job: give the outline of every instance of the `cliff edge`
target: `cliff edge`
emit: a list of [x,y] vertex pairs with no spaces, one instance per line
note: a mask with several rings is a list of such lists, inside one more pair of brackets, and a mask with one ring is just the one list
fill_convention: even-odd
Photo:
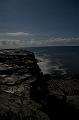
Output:
[[[32,88],[31,84],[39,78],[42,74],[40,69],[38,65],[37,66],[37,61],[33,53],[25,50],[15,49],[2,49],[4,50],[0,50],[0,120],[26,120],[24,119],[33,120],[47,119],[49,117],[45,117],[48,116],[43,113],[44,112],[39,112],[40,105],[32,100],[30,96],[31,86]],[[43,116],[40,114],[44,114]]]
[[[79,92],[78,88],[79,82],[78,77],[77,79],[66,75],[66,76],[60,74],[55,72],[54,74],[50,75],[48,74],[44,75],[41,71],[37,63],[37,61],[34,55],[34,53],[21,49],[1,49],[0,52],[0,120],[60,120],[58,119],[64,120],[68,120],[72,119],[73,120],[78,118],[78,120],[79,120],[79,111],[78,102],[77,105],[77,109],[72,105],[68,102],[72,102],[70,101],[70,97],[72,97],[76,96],[76,99],[74,100],[78,101],[79,99]],[[72,88],[73,86],[73,90]]]

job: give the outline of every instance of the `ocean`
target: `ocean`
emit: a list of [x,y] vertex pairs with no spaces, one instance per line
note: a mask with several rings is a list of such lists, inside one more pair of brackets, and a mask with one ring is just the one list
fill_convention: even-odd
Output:
[[41,69],[44,74],[50,73],[50,74],[54,72],[55,71],[59,71],[63,74],[69,73],[74,74],[79,74],[79,46],[55,46],[51,47],[35,47],[27,48],[25,49],[33,52],[34,52],[36,59],[38,59],[38,65],[39,65]]

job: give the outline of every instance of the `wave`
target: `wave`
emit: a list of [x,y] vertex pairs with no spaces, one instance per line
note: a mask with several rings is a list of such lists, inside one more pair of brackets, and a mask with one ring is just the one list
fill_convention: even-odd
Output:
[[67,74],[66,70],[64,69],[63,65],[59,59],[56,59],[58,58],[51,60],[53,59],[50,59],[49,55],[45,54],[41,55],[37,55],[36,57],[38,61],[38,64],[44,75],[45,74],[51,74],[56,71],[60,71],[61,74]]

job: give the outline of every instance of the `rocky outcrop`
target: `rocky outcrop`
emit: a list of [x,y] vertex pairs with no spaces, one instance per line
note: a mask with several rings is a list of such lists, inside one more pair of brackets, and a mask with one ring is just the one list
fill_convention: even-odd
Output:
[[[16,93],[16,91],[19,95],[19,92],[23,91],[21,89],[23,89],[22,86],[21,87],[19,86],[22,85],[23,83],[25,84],[29,84],[36,79],[36,78],[40,73],[40,69],[37,65],[37,62],[35,58],[33,53],[31,52],[26,51],[22,50],[13,50],[9,49],[11,50],[0,50],[0,87],[2,91],[7,91],[8,93],[8,91],[12,93]],[[17,87],[16,89],[16,84],[19,87],[21,88],[18,89]],[[34,80],[33,78],[34,76]],[[30,85],[26,85],[28,86]]]
[[[33,53],[25,50],[13,49],[3,49],[5,50],[0,50],[0,120],[26,120],[40,120],[44,119],[48,120],[48,118],[46,114],[40,111],[39,110],[41,106],[37,103],[32,100],[30,96],[30,94],[31,84],[35,81],[40,77],[42,78],[41,76],[42,74],[40,69],[38,65],[37,66],[37,61]],[[41,115],[42,113],[43,115],[43,116]]]
[[[74,87],[74,89],[78,88],[79,82],[77,82],[77,81],[79,77],[77,76],[76,80],[73,76],[66,75],[62,75],[58,72],[59,73],[56,72],[51,75],[48,74],[44,75],[41,71],[38,65],[34,55],[33,53],[25,50],[15,49],[3,49],[5,50],[0,50],[0,120],[60,120],[58,119],[64,120],[73,119],[73,120],[78,118],[79,120],[78,114],[79,116],[79,110],[69,105],[71,104],[67,103],[68,97],[68,95],[73,95],[71,89],[71,92],[69,92],[72,87],[72,83]],[[74,92],[75,95],[79,93],[79,90],[78,90]]]

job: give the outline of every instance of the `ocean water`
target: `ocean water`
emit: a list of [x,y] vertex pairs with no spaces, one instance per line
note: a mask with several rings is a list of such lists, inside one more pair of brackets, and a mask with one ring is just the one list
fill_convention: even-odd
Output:
[[55,71],[61,71],[62,74],[71,73],[75,74],[79,74],[79,47],[77,46],[55,46],[51,47],[40,47],[26,48],[26,50],[29,50],[35,53],[35,56],[38,60],[39,61],[38,64],[40,67],[42,71],[42,72],[46,74],[47,73],[51,73]]

